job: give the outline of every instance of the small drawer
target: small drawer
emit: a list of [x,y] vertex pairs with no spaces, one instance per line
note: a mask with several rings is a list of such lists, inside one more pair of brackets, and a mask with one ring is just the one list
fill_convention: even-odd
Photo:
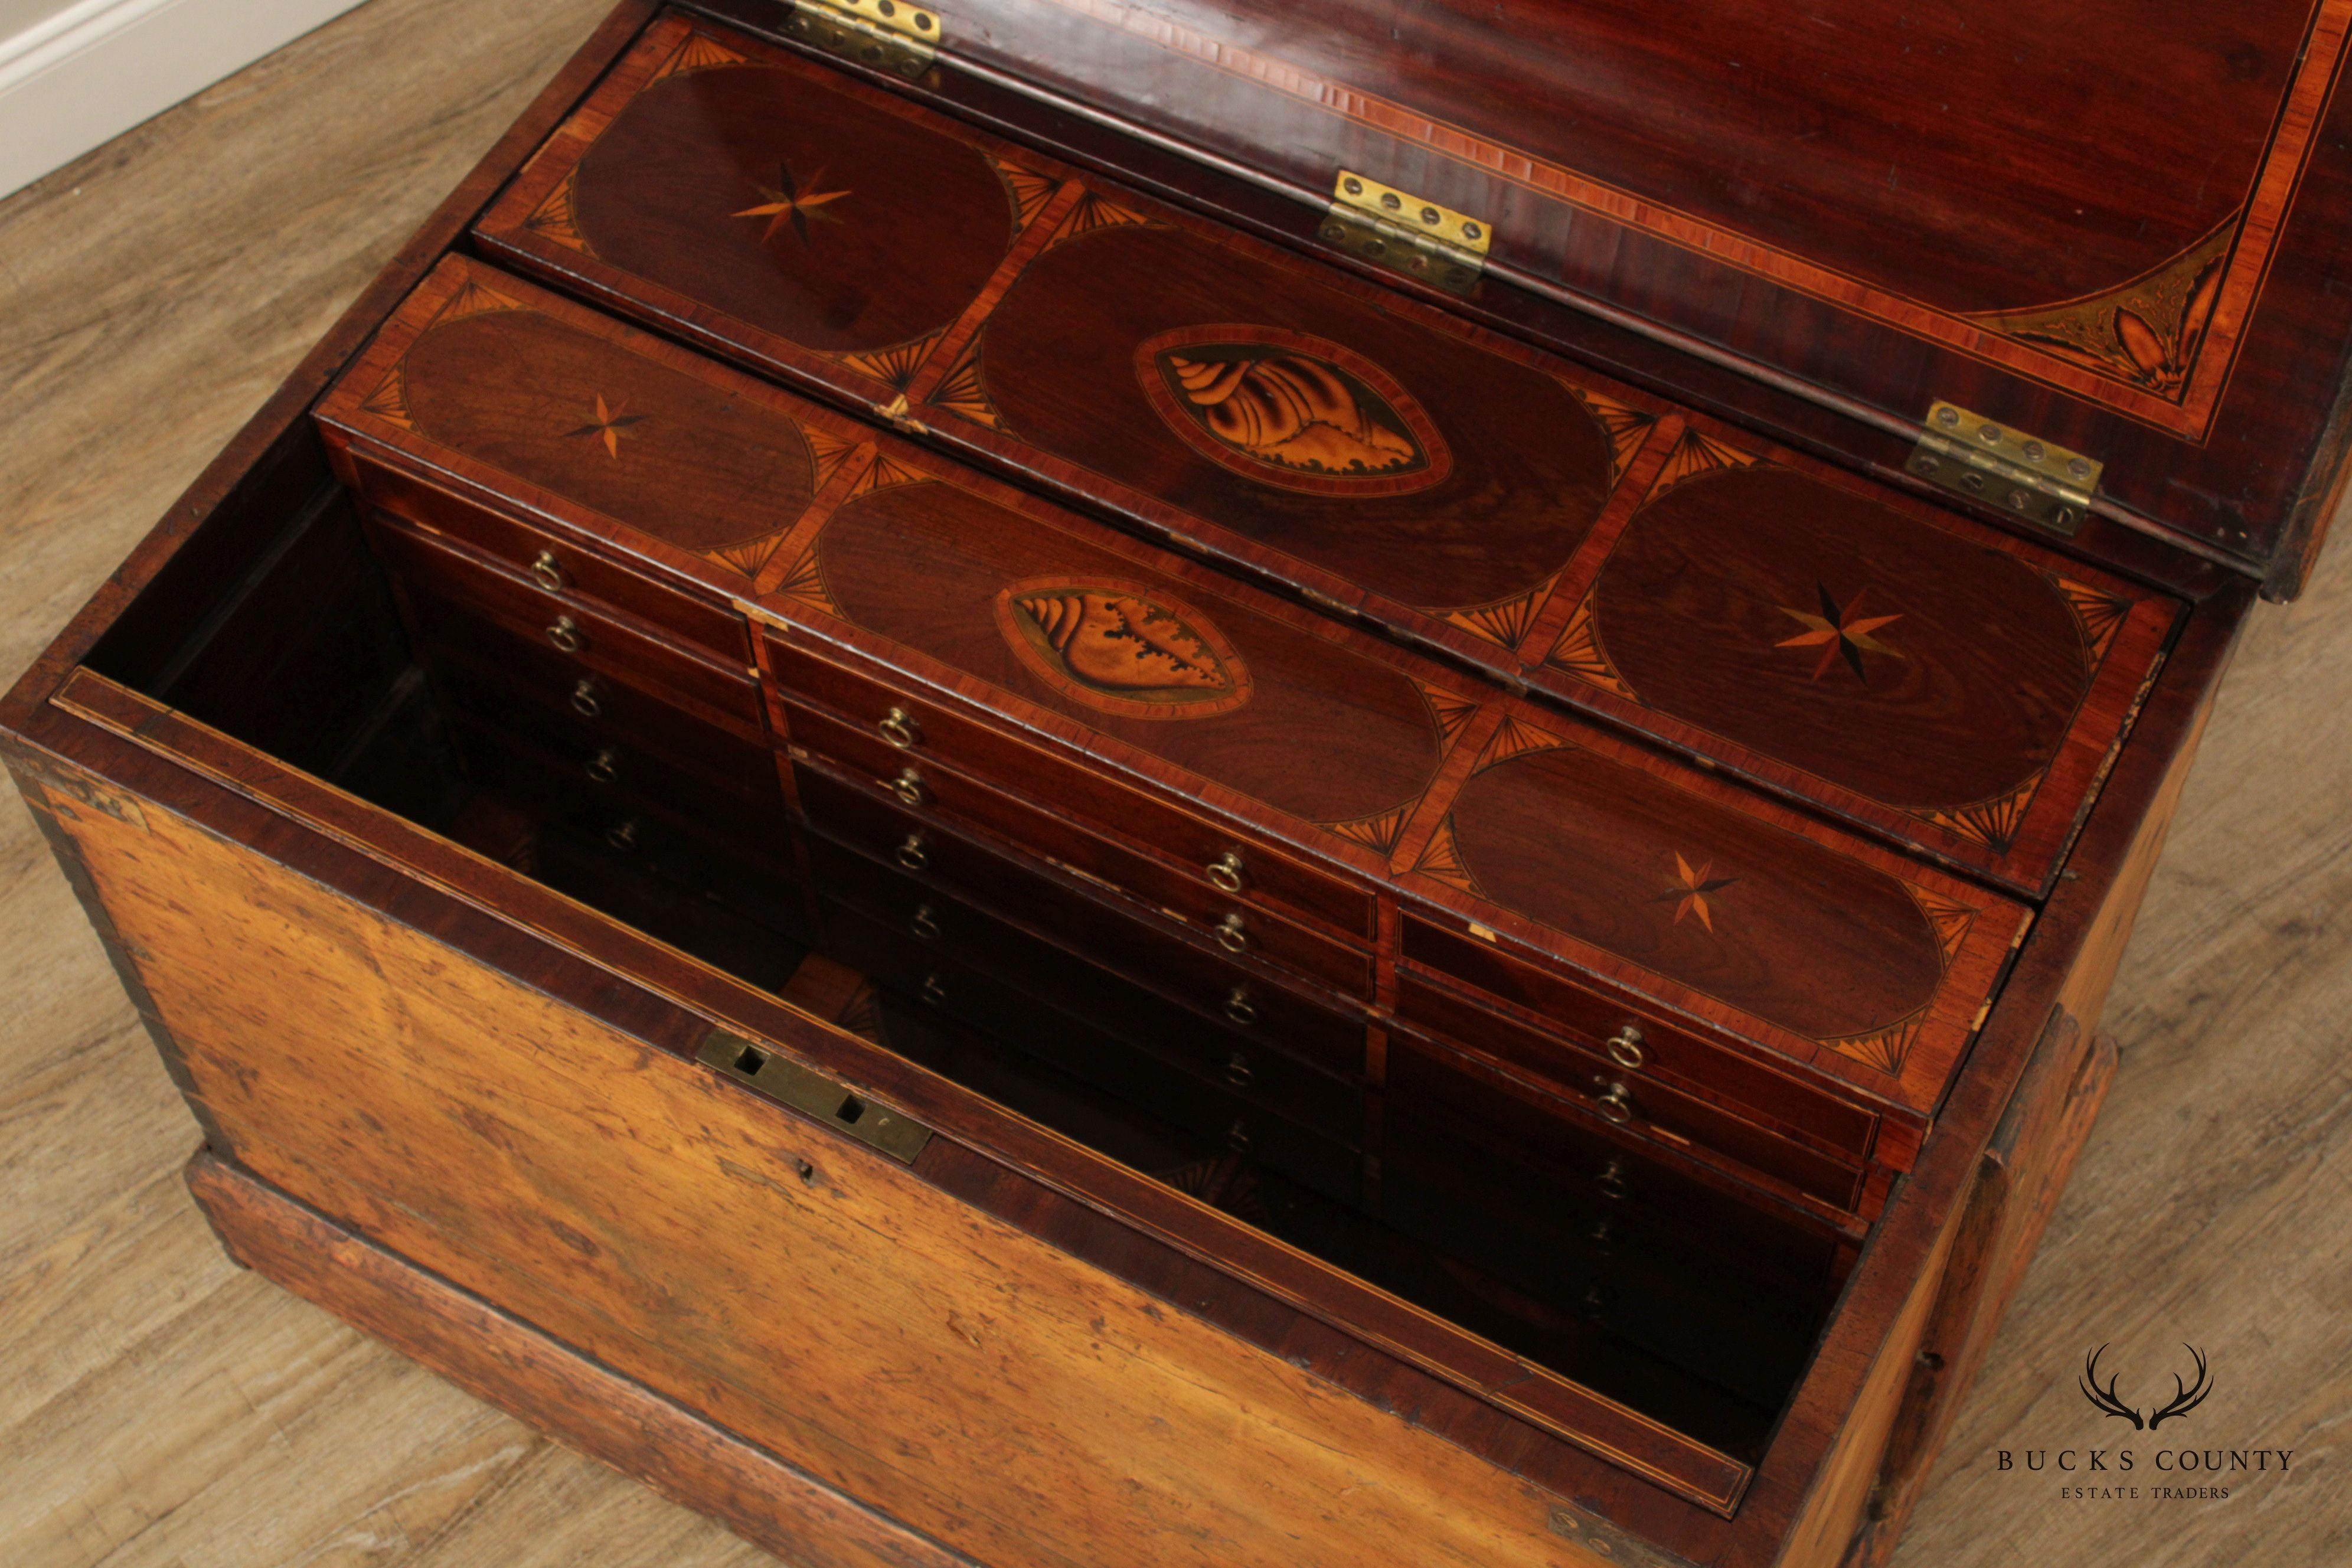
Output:
[[[1603,1122],[1659,1150],[1661,1160],[1678,1159],[1670,1137],[1662,1148],[1654,1132],[1664,1126],[1633,1091],[1631,1122],[1620,1123],[1598,1111],[1596,1096],[1561,1097],[1474,1057],[1395,1029],[1390,1035],[1389,1085],[1392,1117],[1403,1118],[1402,1107],[1442,1107],[1488,1130],[1497,1144],[1516,1148],[1530,1162],[1580,1163]],[[1738,1153],[1696,1139],[1691,1142],[1843,1211],[1853,1212],[1862,1197],[1863,1171],[1749,1127],[1727,1135],[1739,1146]],[[1670,1120],[1688,1111],[1685,1104],[1656,1106],[1657,1117]],[[1653,1097],[1666,1092],[1652,1087]]]
[[1170,1056],[1223,1062],[1236,1047],[1290,1054],[1328,1071],[1360,1079],[1366,1047],[1366,1024],[1276,984],[1223,968],[1206,980],[1160,961],[1168,953],[1192,954],[1181,944],[1094,905],[1097,941],[1083,955],[1004,921],[991,907],[951,895],[816,834],[808,840],[818,888],[866,911],[891,929],[936,942],[1106,1029]]
[[[1858,1197],[1859,1165],[1802,1144],[1685,1094],[1660,1081],[1643,1081],[1596,1058],[1581,1058],[1582,1073],[1561,1073],[1578,1055],[1554,1047],[1548,1085],[1559,1084],[1568,1106],[1648,1142],[1699,1148],[1841,1207],[1851,1208]],[[1463,1074],[1493,1070],[1466,1042],[1412,1036],[1401,1026],[1391,1035],[1391,1043],[1409,1039],[1426,1055],[1451,1059]]]
[[[967,838],[926,813],[912,810],[876,792],[891,784],[931,805],[935,786],[961,800],[981,795],[979,788],[949,779],[941,770],[904,769],[889,780],[854,784],[818,763],[794,763],[802,808],[815,826],[879,858],[895,858],[904,868],[969,890],[1052,928],[1076,911],[1083,922],[1085,905],[1072,906],[1066,889],[1046,882],[982,843]],[[1169,878],[1173,902],[1156,905],[1160,911],[1225,948],[1370,1000],[1371,978],[1370,955],[1285,920],[1219,897],[1213,890]],[[1067,932],[1071,941],[1084,946],[1084,927]]]
[[1397,1229],[1473,1266],[1506,1289],[1490,1302],[1506,1310],[1531,1299],[1612,1328],[1634,1342],[1708,1371],[1718,1383],[1764,1397],[1801,1368],[1836,1287],[1833,1242],[1767,1224],[1759,1214],[1724,1205],[1696,1207],[1662,1202],[1661,1172],[1619,1164],[1624,1187],[1654,1196],[1585,1202],[1575,1188],[1591,1182],[1557,1183],[1457,1136],[1439,1145],[1412,1137],[1384,1161],[1379,1211]]
[[[1097,771],[1056,757],[771,635],[769,646],[773,668],[787,698],[793,743],[830,753],[858,771],[881,771],[888,752],[905,752],[912,760],[930,756],[1140,842],[1207,877],[1211,868],[1237,854],[1242,891],[1300,912],[1352,935],[1369,938],[1373,932],[1373,894],[1112,781]],[[805,737],[796,725],[804,716],[810,726]],[[832,712],[809,711],[810,700]]]
[[[1360,1157],[1349,1144],[1315,1131],[1305,1115],[1323,1108],[1296,1105],[1255,1084],[1241,1092],[1212,1082],[1048,1006],[979,968],[958,963],[929,944],[893,931],[854,910],[829,905],[824,911],[826,949],[841,962],[862,970],[893,990],[977,1029],[1081,1082],[1115,1096],[1178,1128],[1249,1153],[1333,1196],[1351,1197],[1360,1176]],[[1362,1110],[1357,1106],[1352,1122],[1340,1121],[1352,1132],[1360,1132]]]
[[666,762],[753,802],[781,806],[782,795],[775,753],[763,744],[752,743],[618,681],[593,676],[580,677],[569,685],[538,680],[518,666],[488,662],[437,646],[427,651],[442,691],[463,708],[525,736],[559,755],[614,742]]
[[[1536,1164],[1502,1146],[1483,1128],[1427,1107],[1397,1111],[1383,1160],[1381,1216],[1401,1228],[1443,1245],[1505,1235],[1531,1264],[1549,1253],[1645,1259],[1675,1266],[1710,1289],[1728,1276],[1770,1289],[1817,1289],[1833,1279],[1838,1237],[1825,1228],[1808,1227],[1681,1177],[1669,1166],[1598,1142],[1562,1161]],[[1693,1274],[1688,1263],[1694,1254],[1708,1258],[1709,1268]]]
[[[1279,1050],[1178,1014],[1175,1026],[1135,1026],[1140,1018],[1167,1019],[1171,1011],[1161,1000],[1065,955],[1044,953],[1015,980],[951,962],[940,942],[891,928],[846,903],[827,904],[826,944],[840,962],[957,1011],[985,1026],[1033,1026],[1037,1016],[1061,1014],[1151,1054],[1219,1089],[1354,1149],[1360,1147],[1366,1121],[1362,1086],[1325,1073]],[[979,983],[966,987],[930,983],[936,973],[971,974]],[[1042,1001],[1031,993],[1042,981],[1052,995]]]
[[362,497],[423,531],[457,540],[495,559],[552,595],[590,599],[646,622],[739,668],[750,665],[749,625],[730,605],[694,597],[566,539],[515,521],[353,452]]
[[[1266,898],[1249,876],[1253,857],[1237,847],[1220,866],[1176,865],[1161,855],[1132,846],[1072,820],[1068,815],[1003,791],[933,756],[899,750],[830,712],[788,700],[783,704],[796,747],[836,766],[892,785],[910,768],[919,775],[925,812],[981,830],[1064,866],[1081,878],[1114,886],[1191,921],[1213,926],[1236,908],[1268,910],[1297,929],[1297,907]],[[1369,946],[1362,933],[1349,931],[1343,942],[1360,951]],[[1351,989],[1358,984],[1335,968],[1333,984]],[[1318,923],[1315,940],[1339,946],[1318,933],[1328,929]]]
[[[951,885],[992,911],[1024,924],[1062,947],[1118,973],[1146,976],[1213,1016],[1239,991],[1246,997],[1288,995],[1282,974],[1269,973],[1265,966],[1207,949],[1205,934],[1181,934],[1129,913],[1096,896],[1053,879],[933,826],[925,835],[932,871],[907,879],[918,888],[936,888],[959,870]],[[893,841],[872,845],[876,858],[890,858]]]
[[[1857,1163],[1871,1159],[1877,1142],[1878,1113],[1810,1088],[1748,1058],[1713,1046],[1533,965],[1505,955],[1494,944],[1449,931],[1409,913],[1402,921],[1398,1007],[1401,1016],[1465,1040],[1557,1079],[1563,1069],[1553,1063],[1562,1040],[1614,1061],[1611,1041],[1622,1040],[1629,1025],[1641,1031],[1625,1069],[1632,1078],[1668,1080],[1688,1091],[1740,1107],[1744,1115],[1783,1127]],[[1520,1021],[1490,1023],[1488,1012],[1412,973],[1416,964],[1525,1010],[1544,1021],[1539,1030]]]
[[487,618],[528,639],[542,643],[575,663],[583,674],[598,673],[676,694],[718,719],[760,729],[764,725],[756,681],[751,673],[676,643],[653,626],[541,591],[530,580],[457,552],[379,512],[370,513],[368,533],[379,557],[412,588],[465,616]]
[[646,815],[746,858],[778,865],[790,864],[791,820],[781,801],[764,805],[749,801],[639,750],[606,743],[581,743],[569,750],[546,746],[482,715],[461,711],[454,716],[467,753],[484,783],[525,810],[607,830]]

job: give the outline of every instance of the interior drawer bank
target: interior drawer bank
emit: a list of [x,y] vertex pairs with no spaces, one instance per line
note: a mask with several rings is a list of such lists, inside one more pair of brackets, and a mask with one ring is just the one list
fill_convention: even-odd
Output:
[[[1915,1131],[1927,1126],[2029,914],[2021,905],[1770,803],[1663,754],[1460,676],[1431,659],[1314,616],[473,262],[451,258],[399,310],[320,408],[331,444],[430,470],[698,577],[761,623],[771,679],[859,669],[908,716],[907,754],[935,745],[984,778],[1006,756],[1029,772],[998,782],[1053,803],[1116,798],[1119,826],[1214,822],[1219,841],[1308,865],[1418,921],[1512,952],[1517,963],[1634,1009]],[[593,384],[635,419],[609,443],[582,437],[562,387]],[[544,365],[524,419],[499,366]],[[1374,955],[1393,964],[1399,921],[1389,919]],[[736,505],[746,488],[760,494],[756,517]]]
[[1759,783],[2032,893],[2046,888],[2179,615],[2175,602],[2118,576],[1842,473],[1380,288],[931,113],[749,35],[679,16],[648,31],[476,228],[486,252],[766,373],[865,405],[936,444],[1361,616],[1571,708],[1604,713]]

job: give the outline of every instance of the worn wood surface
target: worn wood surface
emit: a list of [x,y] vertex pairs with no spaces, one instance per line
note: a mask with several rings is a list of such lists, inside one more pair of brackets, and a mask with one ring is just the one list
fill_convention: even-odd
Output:
[[[2263,613],[2242,658],[2107,1021],[2125,1044],[2116,1094],[1896,1563],[2220,1563],[2341,1561],[2352,1549],[2352,1511],[2331,1447],[2352,1374],[2342,1152],[2347,1140],[2340,1021],[2352,996],[2352,835],[2339,806],[2352,793],[2352,561],[2337,561],[2297,606]],[[47,1563],[766,1562],[757,1551],[552,1446],[226,1262],[175,1177],[196,1134],[26,816],[0,805],[0,987],[12,1005],[0,1045],[0,1539],[11,1562]],[[436,0],[380,0],[0,207],[0,670],[23,666],[601,14],[602,3],[542,5],[516,16]],[[2236,1487],[2228,1503],[2061,1503],[2046,1479],[1993,1469],[1993,1450],[2117,1442],[2072,1388],[2082,1352],[2108,1339],[2131,1358],[2126,1393],[2155,1394],[2167,1352],[2186,1338],[2212,1356],[2218,1388],[2179,1442],[2296,1449],[2294,1472]]]

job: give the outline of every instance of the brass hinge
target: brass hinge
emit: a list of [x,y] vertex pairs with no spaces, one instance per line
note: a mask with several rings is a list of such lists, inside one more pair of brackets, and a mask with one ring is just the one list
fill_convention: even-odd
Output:
[[1487,224],[1413,195],[1343,169],[1335,180],[1334,194],[1319,232],[1322,238],[1347,252],[1457,295],[1468,295],[1485,267],[1493,237]]
[[1907,463],[1911,472],[1939,487],[2071,536],[2079,531],[2105,468],[2099,461],[1945,402],[1937,402],[1931,408],[1921,437]]
[[901,1163],[911,1164],[932,1136],[928,1129],[854,1093],[823,1075],[774,1053],[768,1047],[727,1030],[714,1027],[701,1044],[697,1059],[764,1095],[865,1142]]
[[790,36],[835,56],[911,79],[919,78],[932,65],[944,28],[938,11],[901,0],[798,0],[784,26]]

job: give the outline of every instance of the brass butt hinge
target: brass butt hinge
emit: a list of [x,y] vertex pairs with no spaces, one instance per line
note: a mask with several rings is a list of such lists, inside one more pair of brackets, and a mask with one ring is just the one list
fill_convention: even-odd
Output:
[[698,1060],[765,1096],[868,1144],[900,1163],[911,1164],[931,1138],[930,1131],[853,1092],[823,1075],[783,1058],[765,1047],[723,1028],[713,1028],[698,1050]]
[[1907,465],[1909,471],[1937,486],[2072,537],[2087,514],[2105,468],[2101,462],[1949,404],[1939,401],[1933,405]]
[[919,78],[932,65],[944,28],[938,11],[901,0],[798,0],[785,25],[786,34],[835,56],[910,79]]
[[1485,267],[1493,237],[1488,224],[1350,171],[1341,170],[1335,182],[1334,195],[1318,231],[1322,239],[1349,253],[1456,295],[1468,295]]

